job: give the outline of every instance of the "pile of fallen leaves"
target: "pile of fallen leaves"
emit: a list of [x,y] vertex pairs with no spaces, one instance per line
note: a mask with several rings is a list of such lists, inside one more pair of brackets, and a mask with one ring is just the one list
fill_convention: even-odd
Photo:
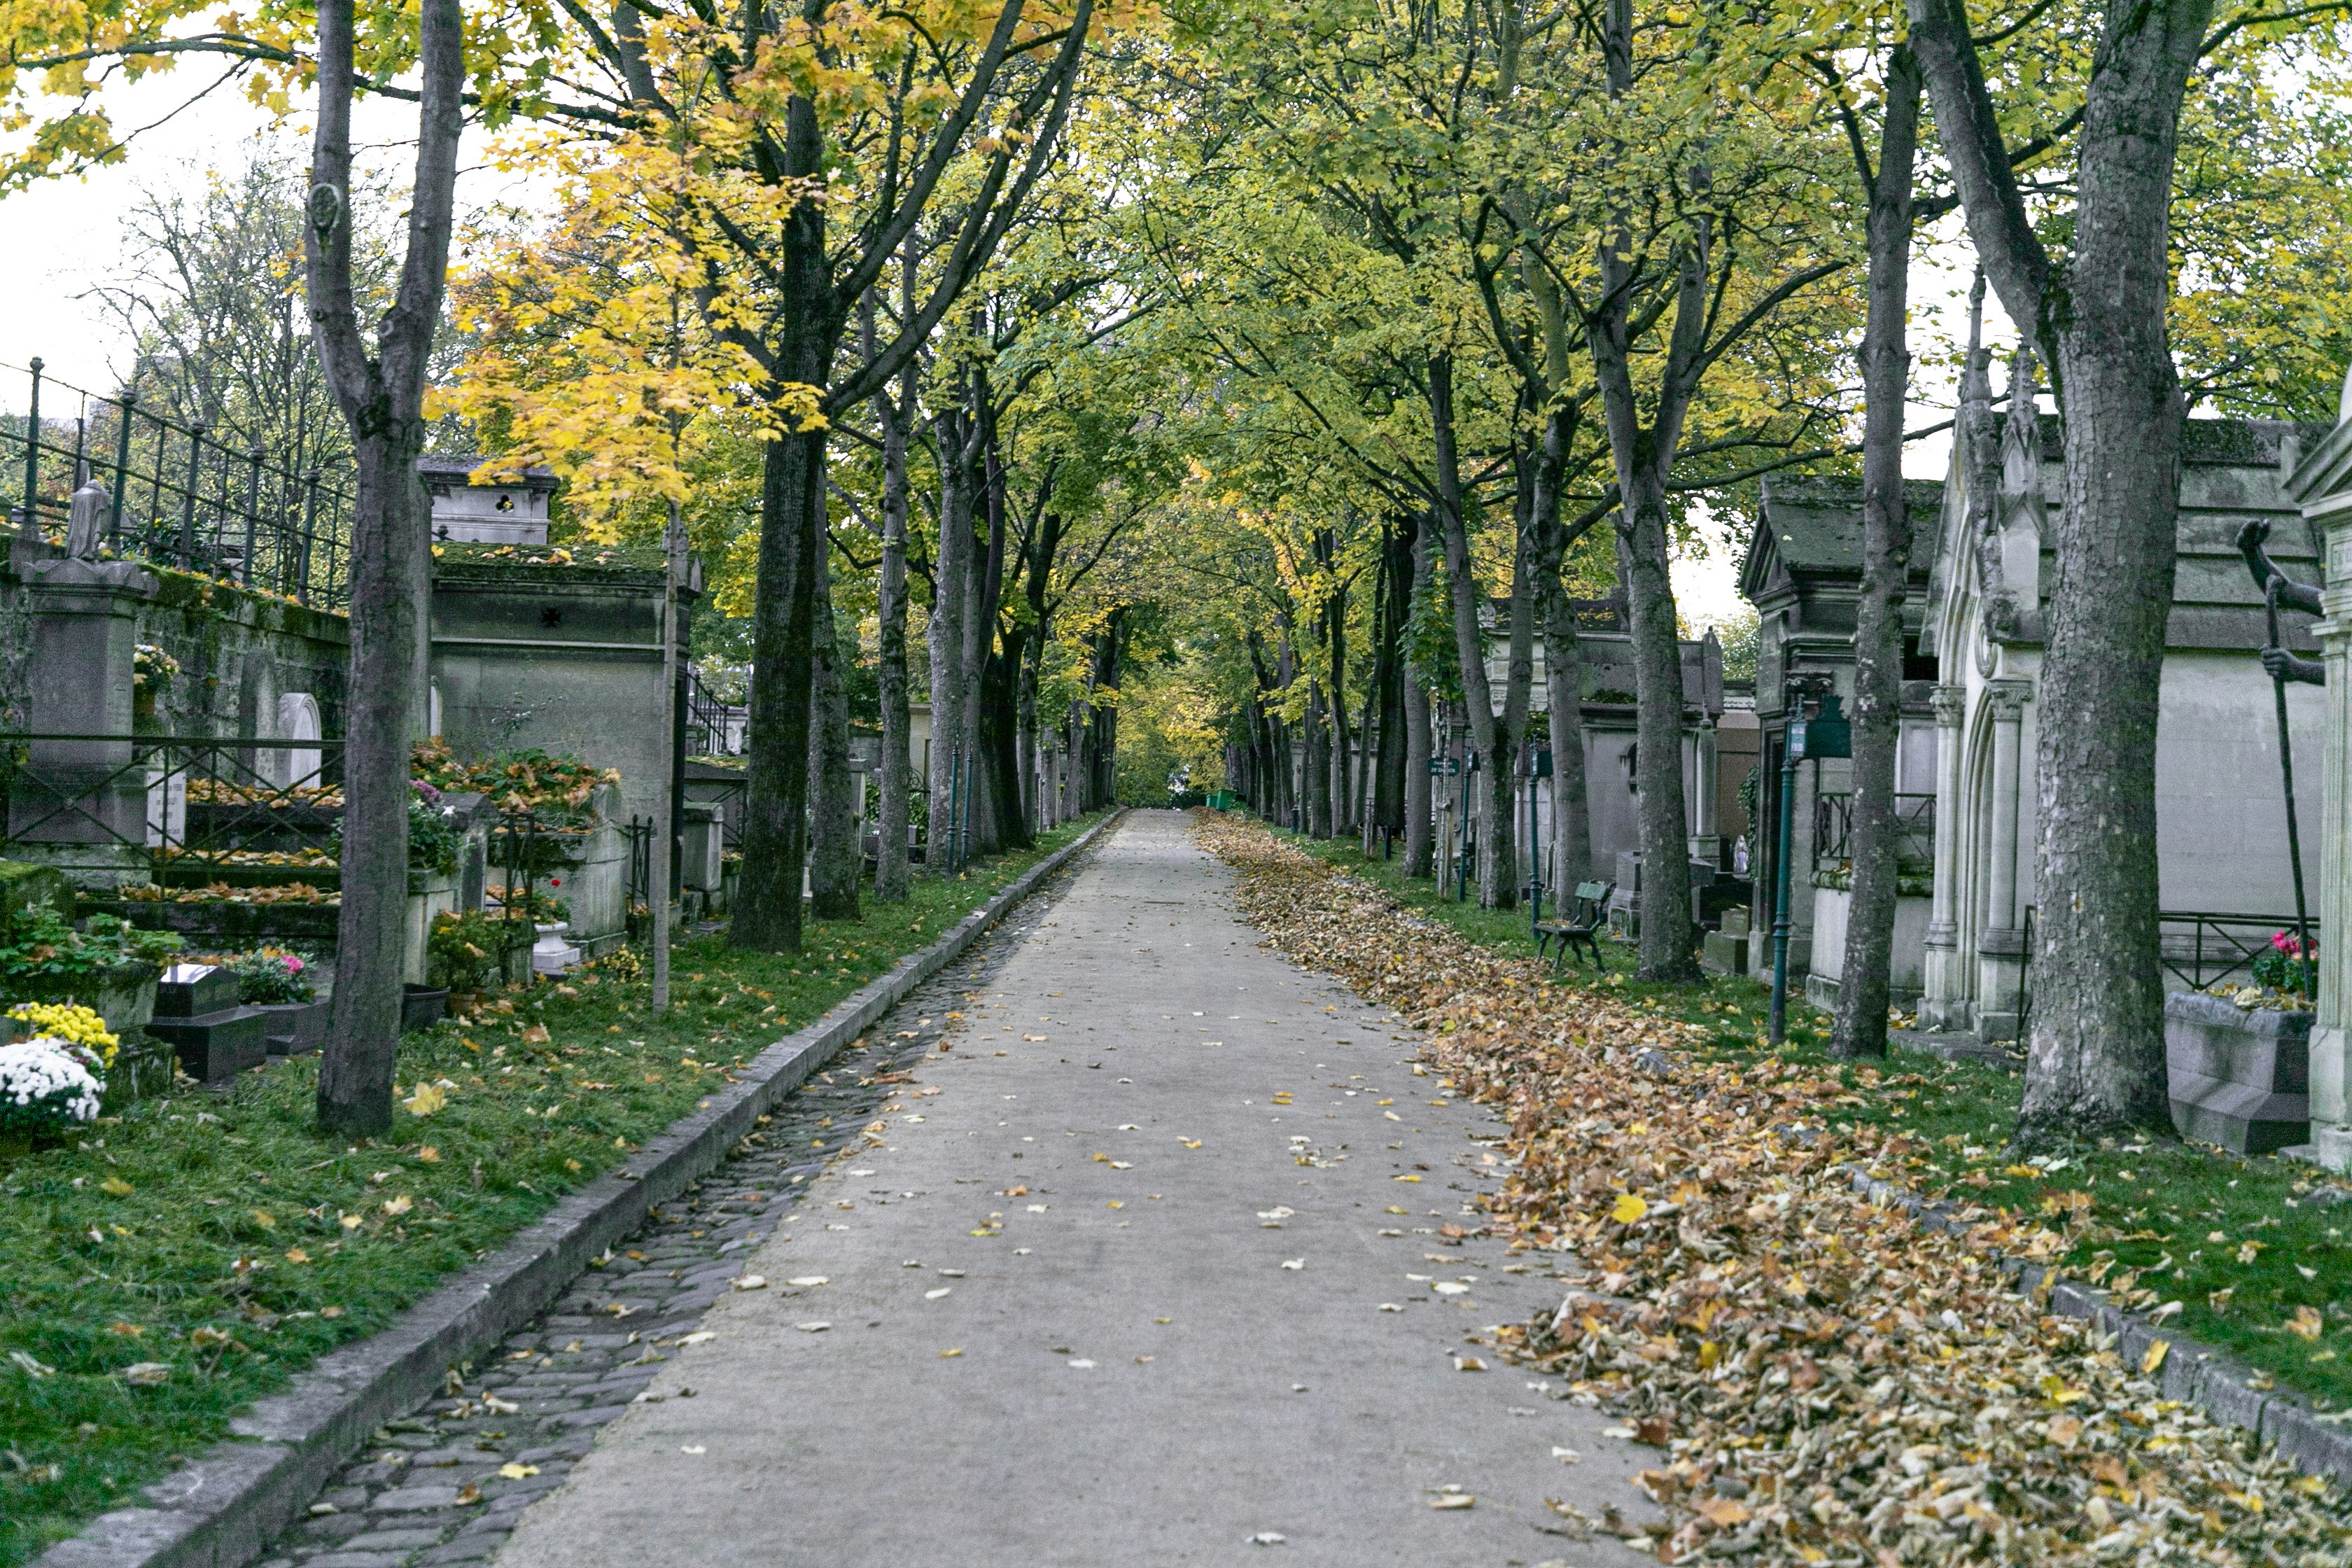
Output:
[[1990,1211],[1963,1211],[1954,1233],[1928,1229],[1856,1194],[1851,1172],[1901,1160],[1905,1139],[1864,1126],[1840,1134],[1826,1113],[1857,1100],[1835,1077],[1767,1058],[1742,1065],[1693,1055],[1706,1032],[1629,1004],[1602,987],[1557,987],[1536,964],[1484,949],[1235,816],[1199,812],[1199,833],[1239,871],[1242,910],[1291,959],[1338,976],[1425,1032],[1448,1087],[1490,1104],[1509,1120],[1512,1176],[1492,1204],[1492,1230],[1521,1252],[1559,1251],[1571,1289],[1555,1313],[1500,1331],[1498,1351],[1561,1380],[1570,1396],[1622,1412],[1632,1435],[1668,1456],[1638,1482],[1667,1512],[1667,1524],[1644,1530],[1556,1505],[1570,1535],[1605,1528],[1667,1563],[1707,1557],[1884,1568],[1930,1563],[2202,1562],[2326,1568],[2352,1563],[2352,1505],[2342,1491],[2158,1393],[2163,1341],[2126,1365],[2109,1337],[2007,1287],[1996,1254],[2056,1254],[2066,1237]]

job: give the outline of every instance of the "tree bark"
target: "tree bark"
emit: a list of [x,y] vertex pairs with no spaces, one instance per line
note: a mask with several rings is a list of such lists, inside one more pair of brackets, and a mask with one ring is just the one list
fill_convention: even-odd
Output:
[[853,921],[859,919],[858,888],[862,878],[861,825],[856,812],[856,778],[852,769],[848,705],[830,591],[830,549],[821,543],[818,552],[813,634],[814,744],[811,748],[811,793],[814,806],[810,859],[812,913],[821,920]]
[[2038,692],[2037,950],[2031,955],[2034,1001],[2018,1138],[2026,1144],[2128,1127],[2169,1126],[2158,944],[2154,752],[2167,622],[2174,587],[2182,395],[2167,339],[2168,205],[2182,99],[2211,14],[2210,0],[2113,0],[2084,101],[2071,258],[2055,267],[2026,216],[1960,0],[1912,0],[1911,33],[1979,260],[2013,321],[2031,324],[2051,370],[2064,429],[2066,474]]
[[357,470],[350,565],[350,663],[343,764],[343,881],[331,1021],[315,1101],[320,1129],[341,1138],[380,1135],[392,1126],[407,908],[407,858],[411,729],[425,700],[421,668],[430,566],[424,494],[414,463],[424,444],[423,389],[444,291],[461,121],[463,13],[457,0],[422,0],[419,139],[404,263],[394,306],[382,321],[372,355],[360,330],[352,275],[351,102],[355,88],[352,0],[320,0],[318,100],[305,262],[311,329],[329,383],[352,434]]
[[1574,612],[1554,556],[1545,588],[1547,698],[1553,758],[1553,813],[1551,842],[1555,901],[1565,910],[1576,883],[1592,878],[1589,798],[1581,708],[1580,649]]
[[1897,46],[1887,59],[1878,172],[1860,171],[1869,187],[1867,312],[1862,358],[1864,394],[1863,563],[1855,637],[1854,705],[1852,716],[1852,868],[1848,926],[1830,1049],[1846,1058],[1886,1054],[1891,962],[1897,907],[1900,834],[1895,798],[1903,675],[1904,616],[1913,532],[1902,472],[1903,421],[1909,361],[1906,323],[1912,229],[1912,190],[1922,80],[1909,48]]
[[[729,929],[735,947],[772,952],[797,952],[802,944],[802,886],[808,848],[807,816],[814,609],[824,542],[825,427],[818,425],[791,430],[768,440],[764,452],[761,523],[755,574],[752,675],[741,883]],[[785,220],[778,276],[785,301],[776,358],[782,379],[821,388],[829,383],[835,330],[823,199],[813,196],[795,201]],[[787,179],[814,179],[823,166],[821,138],[814,104],[796,96],[787,104],[783,159]]]
[[953,852],[970,687],[964,670],[963,651],[971,591],[971,562],[974,552],[964,418],[959,408],[939,412],[933,422],[940,489],[933,612],[928,626],[932,721],[929,790],[929,826],[926,859],[927,870],[936,873]]
[[911,498],[907,465],[909,428],[913,416],[917,372],[912,361],[900,379],[897,398],[879,393],[874,401],[882,440],[884,541],[877,591],[879,699],[882,735],[876,899],[881,902],[904,902],[911,894],[908,842],[912,773],[906,622],[908,600],[907,552]]
[[[1434,830],[1429,767],[1433,758],[1432,720],[1428,687],[1421,673],[1407,661],[1402,682],[1404,752],[1402,787],[1406,877],[1428,879],[1433,872]],[[1433,529],[1426,520],[1415,519],[1411,544],[1412,573],[1406,592],[1407,615],[1433,577]],[[1405,621],[1397,628],[1401,641],[1407,636]]]
[[1516,886],[1509,872],[1515,862],[1511,814],[1514,797],[1511,764],[1515,738],[1494,711],[1478,618],[1480,591],[1468,549],[1467,498],[1461,481],[1454,428],[1451,359],[1438,354],[1427,366],[1437,471],[1436,516],[1442,534],[1462,683],[1473,743],[1478,753],[1478,775],[1473,792],[1477,821],[1477,877],[1482,907],[1516,908]]

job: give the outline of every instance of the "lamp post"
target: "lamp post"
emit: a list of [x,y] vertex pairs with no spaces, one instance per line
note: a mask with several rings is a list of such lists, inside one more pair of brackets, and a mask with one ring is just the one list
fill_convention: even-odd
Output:
[[1773,931],[1774,956],[1769,1037],[1776,1047],[1784,1041],[1787,987],[1787,958],[1789,942],[1793,803],[1796,764],[1804,756],[1807,722],[1801,709],[1787,725],[1780,776],[1777,832],[1776,888]]

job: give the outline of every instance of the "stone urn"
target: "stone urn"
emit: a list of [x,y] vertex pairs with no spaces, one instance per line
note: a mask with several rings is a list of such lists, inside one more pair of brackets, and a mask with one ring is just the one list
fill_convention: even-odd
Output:
[[578,964],[583,959],[582,949],[562,940],[568,929],[568,922],[536,923],[535,928],[539,934],[530,954],[531,968],[536,974],[559,974]]

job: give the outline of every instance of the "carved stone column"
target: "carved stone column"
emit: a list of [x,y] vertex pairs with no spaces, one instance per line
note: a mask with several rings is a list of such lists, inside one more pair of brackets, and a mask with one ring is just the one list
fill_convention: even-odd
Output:
[[1966,1028],[1967,974],[1958,950],[1957,891],[1958,884],[1958,839],[1961,818],[1961,738],[1967,695],[1965,686],[1937,685],[1932,698],[1937,727],[1937,771],[1933,893],[1930,921],[1925,940],[1923,993],[1919,1005],[1920,1026],[1927,1029]]
[[1695,787],[1691,793],[1692,819],[1687,844],[1688,858],[1714,867],[1721,864],[1721,842],[1716,830],[1717,776],[1717,737],[1716,721],[1712,715],[1703,715],[1695,738]]
[[2017,872],[2021,809],[2021,727],[2024,706],[2032,692],[2029,682],[2004,679],[1987,687],[1993,717],[1990,804],[1985,877],[1987,894],[1982,930],[1978,942],[1979,984],[1975,1015],[1979,1037],[1989,1041],[2017,1038],[2026,952],[2017,897]]
[[2347,943],[2352,933],[2352,377],[2347,377],[2346,419],[2295,468],[2284,489],[2324,539],[2323,620],[2314,627],[2326,668],[2324,747],[2321,788],[2321,864],[2316,902],[2319,935],[2317,1016],[2308,1042],[2312,1152],[2320,1163],[2338,1172],[2352,1170],[2352,946]]

